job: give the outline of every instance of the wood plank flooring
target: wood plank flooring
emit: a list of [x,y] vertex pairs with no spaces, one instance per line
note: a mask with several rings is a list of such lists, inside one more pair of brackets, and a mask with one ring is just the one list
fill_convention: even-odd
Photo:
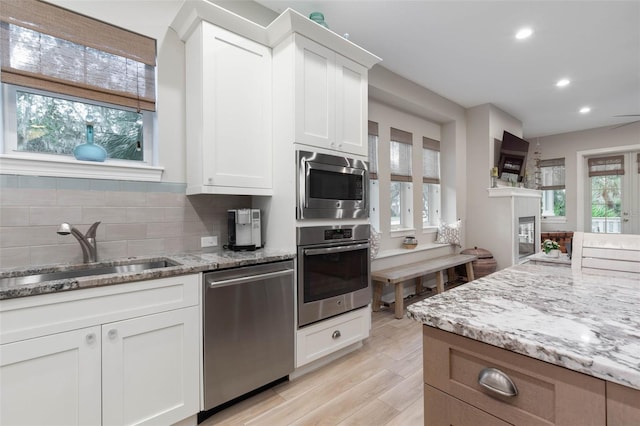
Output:
[[296,379],[276,386],[215,414],[203,422],[200,426],[225,425],[258,425],[273,426],[296,425],[381,425],[423,426],[422,332],[420,323],[405,317],[399,320],[394,318],[394,307],[392,305],[372,314],[372,328],[370,337],[364,341],[363,347],[330,364]]

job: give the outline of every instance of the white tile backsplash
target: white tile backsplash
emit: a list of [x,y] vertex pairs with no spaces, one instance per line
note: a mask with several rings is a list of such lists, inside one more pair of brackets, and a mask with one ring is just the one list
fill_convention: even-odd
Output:
[[247,196],[227,196],[209,195],[187,196],[176,191],[183,186],[176,184],[130,182],[126,185],[112,183],[105,185],[95,181],[85,182],[73,182],[67,178],[64,182],[57,182],[51,178],[33,178],[21,186],[5,175],[0,190],[0,268],[20,267],[54,263],[73,263],[82,262],[82,250],[73,236],[60,236],[56,233],[59,223],[68,222],[84,233],[94,221],[101,221],[97,234],[99,259],[109,259],[133,256],[170,254],[200,249],[200,237],[216,235],[221,246],[227,241],[226,209],[251,207],[251,198]]

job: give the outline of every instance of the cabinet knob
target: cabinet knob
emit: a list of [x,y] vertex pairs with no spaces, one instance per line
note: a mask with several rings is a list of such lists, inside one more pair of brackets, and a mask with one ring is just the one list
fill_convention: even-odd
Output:
[[341,337],[341,332],[339,330],[335,330],[332,335],[333,340],[334,339],[337,339]]
[[96,338],[95,333],[91,333],[86,336],[86,342],[89,344],[93,344],[95,342]]
[[478,384],[489,392],[494,393],[501,396],[512,397],[516,396],[518,393],[517,387],[507,374],[495,368],[485,368],[478,374]]
[[116,329],[110,329],[108,333],[108,338],[112,340],[116,338],[118,333]]

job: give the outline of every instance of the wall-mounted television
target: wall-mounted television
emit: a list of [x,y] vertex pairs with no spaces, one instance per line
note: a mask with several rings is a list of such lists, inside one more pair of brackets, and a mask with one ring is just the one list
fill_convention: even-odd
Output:
[[524,178],[529,147],[529,142],[504,130],[500,150],[500,156],[498,166],[498,175],[500,179],[508,181],[521,182]]

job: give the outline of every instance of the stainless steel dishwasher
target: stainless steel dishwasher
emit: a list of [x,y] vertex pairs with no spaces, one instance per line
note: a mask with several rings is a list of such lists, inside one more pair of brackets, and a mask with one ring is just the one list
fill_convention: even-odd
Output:
[[294,276],[293,261],[278,262],[204,273],[204,378],[204,397],[205,411],[209,410],[244,394],[289,375],[294,369],[294,301],[293,296]]

